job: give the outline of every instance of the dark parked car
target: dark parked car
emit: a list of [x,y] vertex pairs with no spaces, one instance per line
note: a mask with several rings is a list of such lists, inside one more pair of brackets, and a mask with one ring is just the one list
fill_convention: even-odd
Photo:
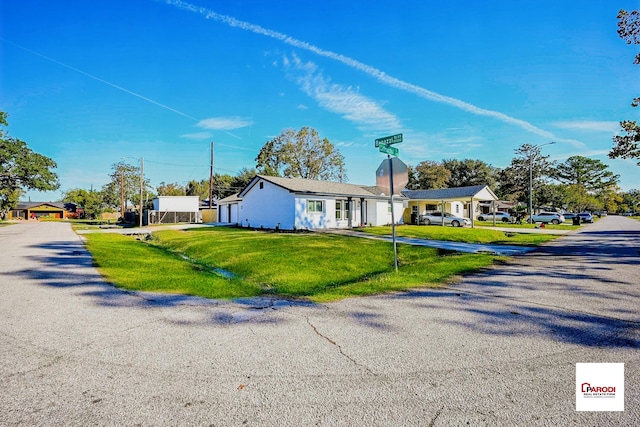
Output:
[[566,212],[562,214],[564,217],[566,221],[571,221],[574,219],[572,218],[578,217],[578,214],[576,213],[566,213]]

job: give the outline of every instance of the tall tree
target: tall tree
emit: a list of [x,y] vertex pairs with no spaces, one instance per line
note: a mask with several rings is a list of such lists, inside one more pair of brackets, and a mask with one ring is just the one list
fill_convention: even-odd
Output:
[[235,191],[233,192],[238,192],[245,188],[258,172],[253,168],[250,169],[245,167],[240,170],[238,174],[233,179],[232,186]]
[[81,188],[69,189],[63,194],[62,201],[74,203],[82,208],[83,212],[83,217],[93,219],[98,218],[104,211],[106,206],[103,197],[103,193],[99,191],[81,189]]
[[[139,206],[140,199],[141,185],[140,179],[141,171],[140,167],[121,161],[112,165],[112,172],[110,175],[111,181],[103,186],[103,191],[106,195],[106,199],[110,201],[117,200],[121,210],[121,217],[124,218],[124,213],[126,210],[126,205],[128,201],[132,202],[136,208]],[[147,203],[154,196],[149,190],[150,187],[148,179],[144,179],[142,184],[143,202]]]
[[615,187],[619,179],[619,176],[608,170],[608,166],[599,160],[595,159],[591,159],[583,156],[571,156],[564,162],[558,165],[554,171],[554,177],[562,183],[567,184],[581,186],[589,193],[600,192]]
[[451,175],[447,184],[449,188],[479,185],[487,185],[490,187],[495,187],[496,177],[498,173],[498,169],[480,160],[465,159],[461,161],[456,159],[445,159],[442,163],[445,168],[449,170]]
[[528,202],[530,193],[529,188],[531,178],[533,189],[533,201],[534,205],[538,206],[542,204],[543,200],[536,197],[536,190],[547,183],[555,167],[555,163],[549,160],[549,156],[543,156],[540,147],[529,144],[524,144],[515,150],[516,156],[512,160],[509,166],[499,172],[499,179],[498,196],[505,199],[523,202]]
[[168,184],[163,181],[160,185],[156,187],[156,191],[159,196],[185,196],[186,192],[185,187],[177,183],[168,183]]
[[419,189],[438,189],[447,188],[451,174],[450,170],[441,163],[427,160],[421,162],[415,167],[416,183]]
[[209,179],[204,179],[199,181],[193,180],[189,181],[185,189],[186,195],[191,196],[199,196],[200,200],[209,200]]
[[280,135],[269,141],[263,146],[255,160],[257,169],[261,174],[289,177],[295,177],[319,180],[334,180],[342,182],[346,181],[346,174],[344,162],[344,158],[339,151],[327,138],[321,138],[316,130],[308,127],[304,127],[299,130],[285,129]]
[[[640,167],[640,125],[635,121],[630,121],[621,121],[622,134],[613,137],[614,146],[609,153],[609,159],[621,158],[638,159],[637,163]],[[636,10],[629,12],[625,10],[620,10],[617,17],[618,21],[618,35],[628,44],[640,44],[640,11]],[[632,108],[640,106],[640,97],[635,97],[631,103]],[[640,52],[635,57],[634,64],[640,65]]]
[[[57,167],[56,162],[50,158],[31,150],[24,141],[11,137],[0,127],[0,217],[4,217],[8,211],[15,205],[25,189],[30,190],[50,191],[59,188],[58,175],[52,170]],[[7,113],[0,110],[0,126],[7,126]]]

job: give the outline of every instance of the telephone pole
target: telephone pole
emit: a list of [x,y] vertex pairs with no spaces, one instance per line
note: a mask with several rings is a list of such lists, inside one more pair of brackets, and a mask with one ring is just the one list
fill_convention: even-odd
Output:
[[139,220],[139,226],[142,227],[143,225],[143,200],[144,178],[144,159],[142,156],[141,161],[140,182],[140,200],[139,207],[140,205]]
[[214,155],[214,142],[211,142],[210,147],[210,167],[209,188],[209,207],[210,211],[212,209],[213,187],[213,177]]

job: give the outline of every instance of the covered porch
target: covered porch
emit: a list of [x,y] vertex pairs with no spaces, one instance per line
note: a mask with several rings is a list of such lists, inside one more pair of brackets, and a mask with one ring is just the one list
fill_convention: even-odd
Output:
[[444,189],[428,190],[407,190],[403,191],[403,195],[408,198],[408,209],[405,210],[403,221],[408,224],[418,224],[420,215],[435,212],[440,212],[449,213],[455,216],[471,219],[472,227],[475,225],[475,219],[478,214],[482,212],[482,206],[490,206],[495,212],[495,206],[498,199],[488,186],[471,186],[467,187],[461,187]]

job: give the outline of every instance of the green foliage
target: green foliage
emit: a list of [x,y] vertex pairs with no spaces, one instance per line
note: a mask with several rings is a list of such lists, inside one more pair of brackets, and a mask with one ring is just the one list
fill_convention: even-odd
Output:
[[565,184],[583,187],[586,191],[591,193],[605,191],[616,186],[620,175],[616,175],[609,171],[607,165],[596,159],[592,159],[582,156],[571,156],[564,162],[558,165],[554,171],[554,178]]
[[425,190],[430,189],[436,189],[447,188],[449,180],[451,176],[451,171],[442,164],[434,161],[421,161],[415,168],[415,189],[421,189]]
[[[305,298],[317,301],[329,301],[356,295],[364,295],[427,286],[437,286],[455,276],[485,267],[499,258],[484,254],[441,254],[435,249],[399,245],[400,271],[394,272],[392,246],[386,242],[332,235],[302,234],[279,234],[251,231],[244,229],[210,228],[187,231],[163,231],[154,233],[153,246],[124,236],[104,234],[87,234],[88,246],[102,274],[118,286],[140,290],[198,295],[210,298],[230,298],[263,294]],[[235,274],[234,278],[226,278],[216,271],[216,267]]]
[[515,150],[516,156],[512,160],[510,165],[499,173],[499,186],[496,190],[498,197],[505,199],[523,202],[527,202],[529,198],[530,177],[532,178],[533,184],[534,205],[538,205],[544,201],[535,199],[536,189],[548,183],[554,169],[555,163],[549,160],[549,156],[543,156],[541,153],[541,147],[528,144],[523,144]]
[[83,219],[98,219],[106,207],[104,201],[102,192],[90,190],[89,191],[79,188],[75,188],[65,192],[61,201],[74,203],[82,208],[84,213]]
[[318,132],[313,128],[304,127],[299,130],[286,129],[278,136],[264,145],[256,158],[256,168],[262,174],[275,176],[292,177],[320,180],[333,180],[341,182],[347,181],[344,164],[344,158],[327,138],[320,139]]
[[637,165],[640,166],[640,125],[638,125],[636,121],[622,121],[620,124],[623,133],[620,135],[613,136],[614,146],[607,156],[612,159],[618,158],[629,159],[638,159]]
[[171,183],[167,184],[163,181],[156,187],[156,191],[158,196],[185,196],[186,192],[185,187],[177,183]]
[[[5,133],[4,129],[0,128],[0,217],[4,217],[10,208],[15,206],[24,189],[48,191],[59,188],[58,176],[52,171],[57,167],[56,162],[50,158],[35,152],[30,149],[24,141],[11,137]],[[0,110],[0,126],[8,126],[7,113]]]
[[465,160],[449,159],[445,159],[442,163],[443,167],[450,171],[450,176],[446,186],[450,188],[459,187],[481,185],[487,185],[492,188],[495,186],[498,169],[480,160],[464,159]]
[[[614,146],[607,156],[612,159],[618,158],[631,159],[638,159],[637,163],[640,167],[640,127],[636,121],[621,121],[622,134],[613,137]],[[640,11],[636,10],[629,12],[625,10],[620,10],[618,16],[618,35],[628,44],[640,44]],[[631,103],[632,108],[640,106],[640,97],[634,97]],[[640,52],[635,57],[634,64],[640,65]]]

